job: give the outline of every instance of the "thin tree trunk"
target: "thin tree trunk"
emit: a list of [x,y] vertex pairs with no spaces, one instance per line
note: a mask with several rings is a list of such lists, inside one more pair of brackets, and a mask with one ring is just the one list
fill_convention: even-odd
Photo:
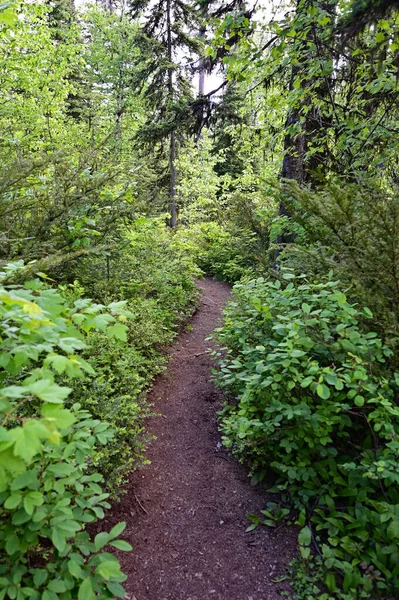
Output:
[[[198,143],[202,138],[202,130],[204,122],[204,106],[205,80],[206,75],[205,60],[202,56],[199,61],[199,65],[198,94],[199,104],[198,113],[199,111],[198,120],[198,129],[196,137]],[[205,38],[206,31],[206,27],[201,27],[199,33],[199,37],[203,39]]]
[[[306,129],[307,137],[318,145],[318,152],[314,154],[307,160],[308,181],[317,185],[324,181],[329,169],[328,160],[329,162],[328,139],[325,133],[333,127],[334,118],[336,118],[336,110],[333,92],[333,64],[334,42],[328,45],[323,44],[315,24],[311,36],[314,43],[316,55],[313,59],[318,61],[319,68],[321,72],[317,75],[318,85],[315,91],[318,102],[314,103],[307,115]],[[338,0],[319,0],[319,9],[324,11],[332,18],[331,30],[335,29]],[[327,101],[330,106],[328,113],[319,108]],[[338,120],[335,125],[339,126]]]
[[[202,57],[200,60],[199,79],[198,89],[198,93],[199,97],[204,95],[205,87],[205,61]],[[206,38],[205,37],[206,31],[205,27],[202,27],[199,33],[199,37],[202,39]]]
[[170,227],[172,228],[176,227],[177,220],[176,201],[176,170],[175,166],[176,152],[176,136],[175,131],[172,131],[170,135],[170,152],[169,163],[170,169],[170,190],[169,188],[170,198],[169,211],[171,216],[170,219]]
[[112,4],[112,0],[96,0],[96,2],[103,6],[104,9],[110,12],[113,12],[114,8]]
[[[176,133],[173,129],[170,133],[169,169],[170,173],[169,197],[169,205],[170,219],[169,224],[171,228],[175,227],[177,222],[176,201],[176,169],[175,165],[176,155]],[[168,82],[169,102],[171,106],[174,98],[173,79],[173,65],[172,36],[171,5],[171,0],[167,0],[166,6],[167,26],[167,46],[169,66],[168,71]]]
[[117,141],[120,142],[121,138],[122,120],[123,113],[124,107],[124,96],[123,92],[124,88],[123,81],[123,75],[124,63],[119,68],[118,79],[116,89],[116,93],[117,97],[116,102],[117,103],[116,110],[116,119],[115,136]]

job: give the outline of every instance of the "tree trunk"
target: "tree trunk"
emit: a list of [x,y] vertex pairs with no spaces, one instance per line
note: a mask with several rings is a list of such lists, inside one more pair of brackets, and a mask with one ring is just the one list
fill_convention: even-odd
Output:
[[[169,169],[170,173],[169,194],[170,195],[169,204],[170,219],[169,224],[171,228],[176,227],[177,218],[176,203],[176,169],[175,165],[176,155],[176,132],[172,129],[170,133]],[[171,0],[167,0],[166,6],[167,28],[167,48],[169,65],[168,70],[168,98],[170,106],[172,106],[174,97],[173,80],[173,67],[172,30],[171,7]]]
[[[327,174],[331,169],[329,162],[328,139],[326,134],[333,126],[334,122],[335,106],[333,92],[333,77],[334,41],[325,45],[320,37],[320,32],[314,25],[312,35],[316,56],[312,59],[318,61],[320,72],[317,76],[318,84],[315,91],[317,100],[307,114],[306,131],[307,138],[317,144],[319,150],[307,160],[307,168],[308,174],[307,179],[311,184],[318,185],[325,180]],[[319,0],[318,5],[319,9],[326,12],[333,22],[328,26],[334,31],[336,24],[338,0]],[[329,106],[329,111],[323,111],[323,107]]]
[[121,138],[122,120],[124,109],[124,72],[123,74],[124,67],[124,63],[122,63],[119,68],[118,77],[116,88],[116,97],[117,95],[116,104],[116,119],[115,136],[117,141],[120,142]]
[[176,135],[173,130],[170,135],[170,154],[169,158],[170,178],[170,189],[169,187],[170,198],[169,211],[171,216],[169,224],[171,228],[176,227],[177,220],[176,201],[176,170],[175,166],[176,152]]
[[[202,96],[204,95],[205,87],[205,61],[202,57],[200,60],[199,73],[198,95]],[[206,31],[205,27],[202,27],[199,33],[199,37],[202,39],[206,38],[205,37]]]
[[112,3],[112,0],[96,0],[96,2],[103,6],[104,10],[111,12],[115,11]]
[[[198,129],[196,139],[198,143],[202,138],[202,130],[204,123],[204,105],[205,81],[206,73],[205,60],[202,56],[199,61],[198,84],[198,96],[199,100],[198,111]],[[202,39],[205,39],[206,29],[203,25],[199,32],[199,37]]]

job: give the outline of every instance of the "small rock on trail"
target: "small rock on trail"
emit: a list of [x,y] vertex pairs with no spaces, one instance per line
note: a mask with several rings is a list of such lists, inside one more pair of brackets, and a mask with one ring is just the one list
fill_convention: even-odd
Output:
[[156,436],[147,453],[151,463],[133,474],[124,496],[107,518],[113,523],[123,520],[128,523],[123,537],[133,545],[133,552],[119,555],[123,569],[128,576],[126,598],[137,600],[276,600],[282,598],[281,591],[288,588],[278,581],[296,552],[296,532],[283,527],[276,532],[263,528],[245,534],[249,522],[245,515],[263,509],[267,499],[264,492],[250,486],[245,469],[229,456],[221,446],[216,414],[224,397],[210,380],[211,361],[206,351],[209,346],[206,338],[220,322],[221,312],[229,297],[230,289],[227,284],[207,278],[198,284],[202,289],[200,309],[192,319],[192,331],[182,333],[173,347],[167,371],[157,379],[150,395],[156,411],[163,416],[151,418],[148,431]]

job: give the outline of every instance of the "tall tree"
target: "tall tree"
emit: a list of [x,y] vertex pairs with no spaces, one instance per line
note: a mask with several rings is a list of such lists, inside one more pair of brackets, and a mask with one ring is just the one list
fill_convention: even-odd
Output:
[[168,170],[170,226],[175,228],[177,221],[176,183],[176,160],[179,144],[192,123],[192,113],[191,104],[193,100],[192,78],[193,72],[191,65],[201,52],[202,43],[198,34],[200,27],[201,16],[198,5],[185,0],[170,0],[153,2],[149,0],[130,0],[130,8],[134,17],[138,17],[143,24],[141,30],[140,43],[143,50],[149,57],[142,65],[137,81],[137,87],[142,90],[149,109],[147,120],[139,133],[139,138],[146,147],[157,148],[167,145],[168,159]]

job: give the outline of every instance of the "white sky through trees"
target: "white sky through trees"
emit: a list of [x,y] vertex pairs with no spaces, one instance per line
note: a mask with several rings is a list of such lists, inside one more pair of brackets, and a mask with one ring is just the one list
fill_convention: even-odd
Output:
[[[267,19],[273,16],[273,13],[281,11],[281,6],[286,4],[286,0],[258,0],[256,4],[259,10],[259,17]],[[216,71],[205,76],[205,94],[210,92],[218,87],[223,81],[223,73]],[[75,6],[78,8],[92,4],[102,4],[101,0],[75,0]],[[195,89],[198,89],[198,76],[193,77],[193,85]],[[253,0],[248,4],[253,6],[256,2]]]

